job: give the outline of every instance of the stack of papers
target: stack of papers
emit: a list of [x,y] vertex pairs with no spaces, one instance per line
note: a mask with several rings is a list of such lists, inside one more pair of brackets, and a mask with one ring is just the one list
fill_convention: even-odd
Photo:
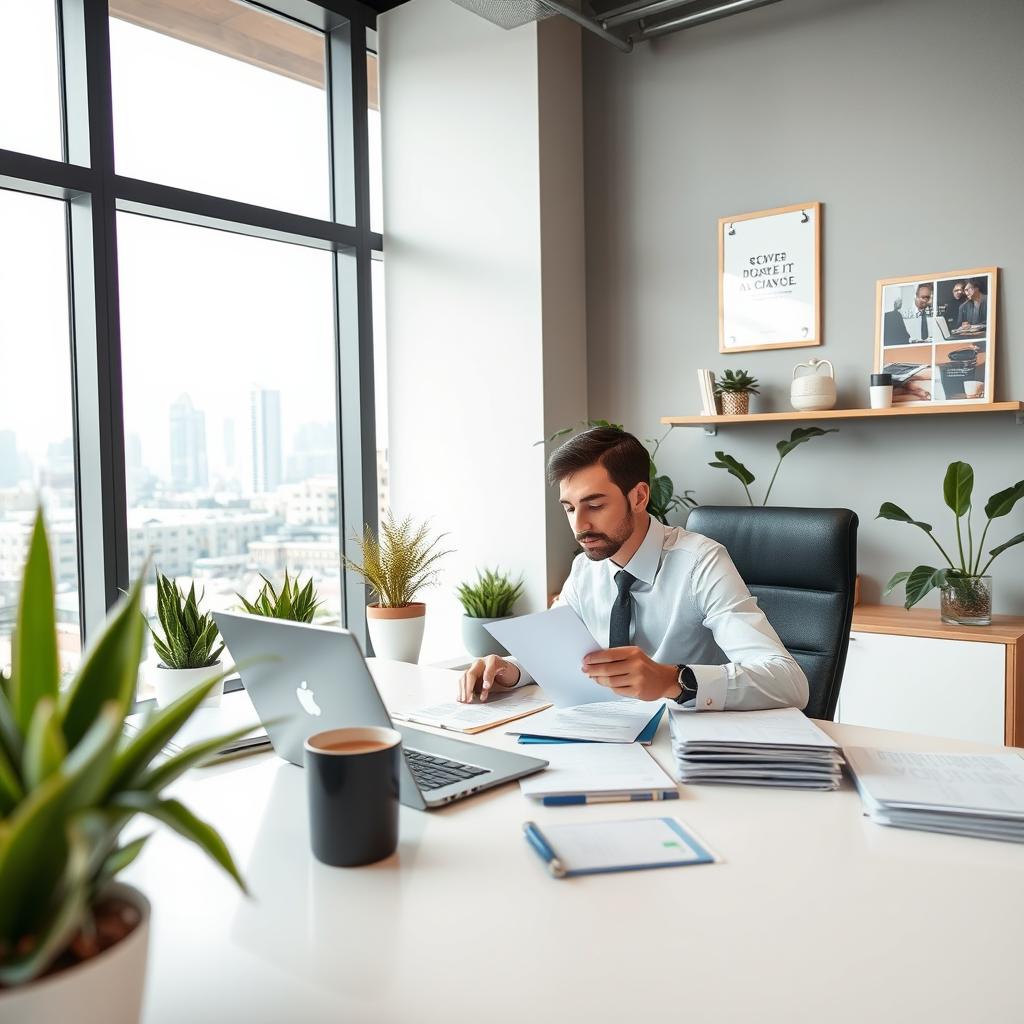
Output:
[[682,709],[671,711],[670,720],[673,752],[677,763],[678,778],[685,783],[730,783],[804,789],[833,790],[839,787],[843,760],[837,744],[797,709],[785,708],[760,711],[723,712],[698,712]]
[[605,703],[590,703],[570,708],[550,708],[535,715],[521,725],[508,730],[507,734],[613,743],[632,743],[638,739],[653,718],[661,712],[661,707],[643,701],[623,698]]
[[605,802],[615,800],[654,800],[678,798],[678,791],[674,782],[642,746],[631,744],[580,744],[560,746],[544,753],[550,764],[545,770],[520,780],[522,793],[550,805]]
[[1024,759],[1017,753],[984,755],[968,754],[907,752],[850,747],[843,750],[869,819],[880,824],[974,837],[1024,842]]

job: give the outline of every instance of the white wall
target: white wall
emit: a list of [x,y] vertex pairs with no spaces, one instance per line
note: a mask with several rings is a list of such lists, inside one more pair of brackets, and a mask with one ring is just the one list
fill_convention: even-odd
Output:
[[[518,611],[542,609],[549,589],[547,495],[543,479],[545,449],[533,445],[549,431],[585,415],[586,370],[583,313],[579,32],[557,25],[543,59],[538,56],[538,25],[505,31],[445,0],[413,0],[380,17],[387,343],[391,502],[395,514],[430,518],[455,553],[447,559],[440,588],[425,592],[428,615],[423,661],[459,655],[459,605],[452,591],[479,566],[498,566],[524,576],[527,591]],[[568,155],[541,168],[540,66],[561,54],[577,70],[554,78],[562,90],[575,88],[575,106],[564,98],[544,116],[555,154],[561,136]],[[572,189],[569,207],[541,233],[542,194],[550,181]],[[545,366],[559,370],[545,388]],[[561,522],[560,546],[569,551]],[[559,395],[546,401],[548,387]]]

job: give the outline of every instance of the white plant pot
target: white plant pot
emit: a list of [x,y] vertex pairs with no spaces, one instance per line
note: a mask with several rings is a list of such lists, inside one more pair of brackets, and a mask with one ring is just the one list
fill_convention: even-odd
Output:
[[512,616],[492,617],[475,617],[464,614],[462,618],[462,634],[463,646],[469,655],[479,658],[489,655],[508,656],[509,652],[497,639],[486,630],[485,625],[511,617]]
[[375,604],[367,606],[367,621],[370,638],[375,656],[384,659],[416,663],[419,657],[425,624],[425,603],[415,603],[399,608],[385,608]]
[[28,1024],[54,1024],[59,1021],[77,1024],[139,1024],[143,999],[149,939],[150,904],[144,895],[132,887],[115,882],[108,891],[136,907],[142,920],[126,938],[97,956],[53,975],[17,988],[0,990],[0,1020]]
[[[202,682],[208,680],[222,671],[220,661],[213,665],[190,669],[170,669],[160,663],[152,669],[151,681],[154,687],[157,706],[162,707],[169,705]],[[223,692],[223,679],[204,700],[200,706],[205,707],[216,707],[220,705]]]

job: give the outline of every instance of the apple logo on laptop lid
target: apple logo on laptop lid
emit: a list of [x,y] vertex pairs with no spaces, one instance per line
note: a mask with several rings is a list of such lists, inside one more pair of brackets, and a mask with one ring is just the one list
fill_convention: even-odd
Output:
[[306,680],[303,680],[295,692],[298,700],[303,710],[308,714],[314,716],[320,716],[322,712],[315,699],[314,692],[309,688]]

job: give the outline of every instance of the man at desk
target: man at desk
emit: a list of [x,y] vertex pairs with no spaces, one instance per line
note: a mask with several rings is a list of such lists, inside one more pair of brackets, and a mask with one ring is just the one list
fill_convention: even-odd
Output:
[[[599,642],[607,638],[608,648],[586,656],[583,668],[590,677],[620,695],[652,701],[666,697],[702,710],[744,710],[807,705],[808,685],[804,673],[782,644],[739,575],[724,547],[704,536],[661,524],[648,513],[650,455],[634,436],[614,428],[597,427],[576,435],[553,453],[547,466],[550,483],[559,485],[560,501],[585,558],[577,556],[557,603],[571,606]],[[474,691],[485,701],[491,689],[513,688],[534,681],[527,671],[513,660],[490,656],[475,662],[460,678],[459,701],[471,701]]]

